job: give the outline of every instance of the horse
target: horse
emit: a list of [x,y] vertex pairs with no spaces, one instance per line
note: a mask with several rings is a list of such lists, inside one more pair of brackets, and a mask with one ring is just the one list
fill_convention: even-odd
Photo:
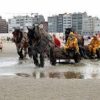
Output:
[[20,29],[14,29],[13,33],[12,31],[13,37],[13,39],[12,39],[16,46],[18,55],[19,55],[19,59],[24,59],[26,57],[28,50],[28,37],[26,32],[22,32],[22,30]]
[[[29,43],[33,56],[34,64],[39,67],[44,67],[44,57],[45,53],[49,54],[49,52],[51,45],[53,42],[50,44],[50,40],[51,42],[52,40],[51,41],[49,36],[48,33],[44,32],[46,31],[38,25],[36,26],[35,26],[32,28],[28,28],[28,33]],[[38,56],[40,55],[39,60],[41,61],[38,61]]]

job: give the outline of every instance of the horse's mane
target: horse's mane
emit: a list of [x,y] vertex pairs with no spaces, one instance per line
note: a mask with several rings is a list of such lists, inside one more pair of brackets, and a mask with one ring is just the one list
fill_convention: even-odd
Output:
[[42,38],[42,37],[47,35],[46,31],[42,28],[41,28],[38,26],[34,26],[34,28],[30,28],[32,29],[28,28],[28,35],[30,39],[34,39],[38,40],[38,39]]
[[16,40],[15,42],[17,43],[21,42],[21,40],[23,36],[23,34],[21,30],[19,29],[15,29],[12,34],[13,34],[13,37],[17,39]]
[[28,35],[29,39],[33,39],[34,38],[35,30],[34,28],[28,28]]
[[42,28],[39,28],[40,35],[41,34],[45,36],[47,36],[48,33]]

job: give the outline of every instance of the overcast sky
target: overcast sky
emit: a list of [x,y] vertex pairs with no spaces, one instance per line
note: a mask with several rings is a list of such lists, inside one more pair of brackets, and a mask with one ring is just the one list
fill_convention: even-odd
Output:
[[20,14],[25,14],[36,13],[43,14],[45,17],[46,19],[48,15],[49,16],[57,14],[63,13],[67,12],[65,13],[81,12],[87,12],[88,14],[89,15],[94,16],[92,17],[97,16],[100,18],[100,1],[98,0],[0,0],[0,15],[4,18],[9,19],[7,18],[12,18],[12,16]]

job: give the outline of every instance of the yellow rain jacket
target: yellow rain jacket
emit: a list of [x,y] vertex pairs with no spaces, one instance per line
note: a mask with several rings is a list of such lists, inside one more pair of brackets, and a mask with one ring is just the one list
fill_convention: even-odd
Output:
[[95,55],[96,53],[96,51],[99,47],[100,49],[100,42],[96,36],[95,35],[88,46],[89,50],[89,51],[94,53]]
[[72,31],[69,35],[69,36],[64,48],[65,50],[71,48],[75,48],[77,51],[78,53],[79,51],[78,41],[73,32]]

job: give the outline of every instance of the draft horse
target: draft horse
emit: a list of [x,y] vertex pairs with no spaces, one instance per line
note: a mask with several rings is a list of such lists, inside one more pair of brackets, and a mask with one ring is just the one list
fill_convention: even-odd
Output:
[[28,38],[27,33],[21,31],[23,30],[19,29],[14,29],[13,33],[12,31],[13,37],[13,42],[15,43],[17,50],[18,56],[19,54],[19,59],[24,59],[26,56],[28,49]]
[[29,40],[30,50],[32,52],[33,56],[34,64],[39,67],[44,67],[44,56],[47,51],[48,53],[50,49],[47,48],[50,48],[50,40],[48,35],[43,28],[40,28],[38,24],[37,26],[35,26],[32,28],[28,28],[28,36]]

